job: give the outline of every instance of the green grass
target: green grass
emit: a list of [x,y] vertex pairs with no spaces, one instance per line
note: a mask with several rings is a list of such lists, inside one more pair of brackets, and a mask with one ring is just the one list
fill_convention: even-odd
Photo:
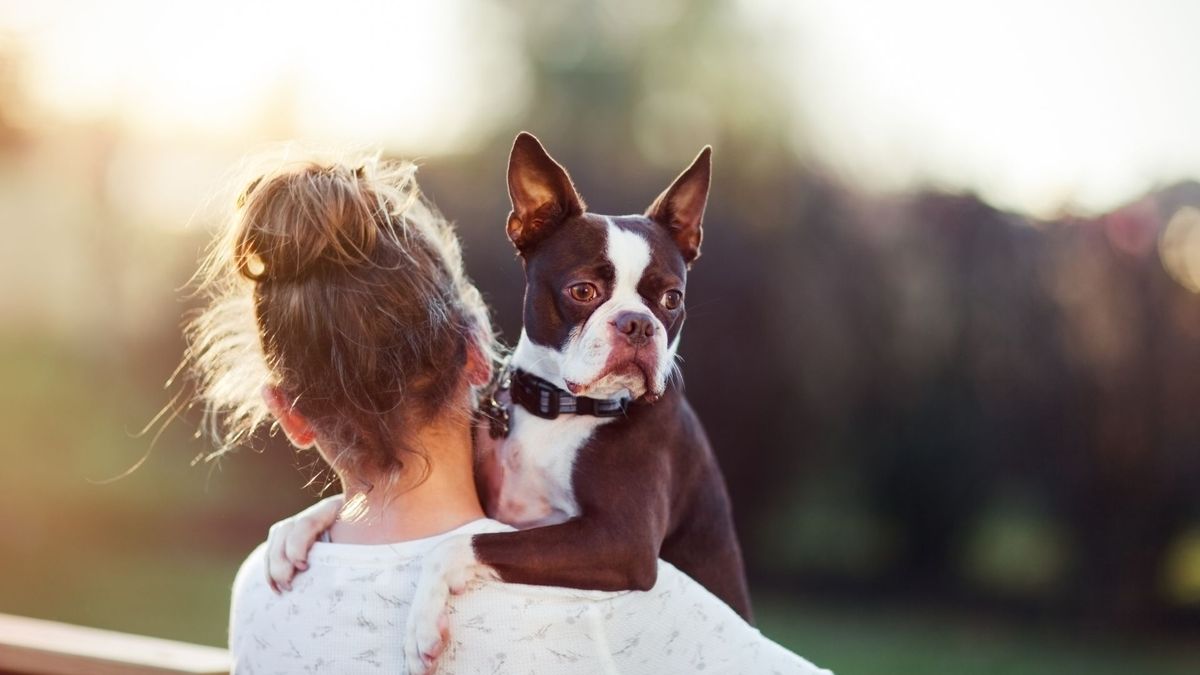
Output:
[[69,560],[65,557],[24,572],[21,584],[6,589],[0,599],[0,612],[10,613],[126,632],[218,646],[225,646],[229,596],[237,561],[213,557],[205,558],[182,554],[135,552],[120,556],[92,556],[85,550],[79,558]]
[[791,600],[759,598],[756,607],[759,628],[768,636],[816,664],[844,675],[1193,675],[1200,672],[1200,643],[1165,642],[1145,643],[1125,643],[1110,636],[1093,641],[1029,627],[970,619],[958,614],[895,608],[854,609],[844,606],[812,605]]

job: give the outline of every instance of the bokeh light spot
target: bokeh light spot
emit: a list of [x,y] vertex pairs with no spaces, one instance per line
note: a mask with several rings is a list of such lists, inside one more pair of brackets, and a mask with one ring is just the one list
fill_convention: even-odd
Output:
[[1200,209],[1191,206],[1181,208],[1172,216],[1159,241],[1160,257],[1167,272],[1180,284],[1194,293],[1200,293]]
[[1178,538],[1168,552],[1165,573],[1167,596],[1177,604],[1200,603],[1200,527],[1194,527]]

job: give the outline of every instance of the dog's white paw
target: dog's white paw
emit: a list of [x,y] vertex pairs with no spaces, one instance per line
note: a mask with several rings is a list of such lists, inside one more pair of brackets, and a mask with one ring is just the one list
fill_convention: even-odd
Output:
[[423,675],[431,671],[446,645],[448,637],[447,605],[450,595],[463,592],[470,581],[477,576],[493,576],[477,562],[471,544],[471,536],[461,536],[449,539],[435,547],[425,559],[408,618],[404,647],[405,658],[408,671],[411,675]]
[[[442,608],[432,621],[424,620],[409,628],[406,638],[405,653],[407,672],[411,675],[424,675],[431,672],[445,647],[448,636],[445,630],[447,619],[445,611],[445,600],[441,601]],[[414,620],[418,607],[413,605],[414,614],[410,618],[410,622]]]

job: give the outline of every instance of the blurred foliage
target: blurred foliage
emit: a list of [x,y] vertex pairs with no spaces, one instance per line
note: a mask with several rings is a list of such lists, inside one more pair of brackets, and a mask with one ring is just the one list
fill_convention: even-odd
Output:
[[[574,0],[561,3],[516,3],[532,82],[525,117],[469,154],[429,157],[422,172],[425,189],[461,230],[468,263],[510,344],[518,334],[522,278],[502,225],[508,206],[503,174],[511,131],[533,129],[568,168],[592,209],[607,213],[640,212],[703,144],[714,144],[716,164],[703,255],[690,280],[688,326],[681,350],[689,395],[704,419],[726,472],[766,632],[821,664],[847,672],[1183,673],[1200,646],[1175,640],[1167,654],[1137,654],[1200,621],[1200,377],[1200,298],[1189,274],[1200,269],[1200,228],[1188,214],[1200,206],[1200,184],[1164,188],[1103,217],[1035,221],[961,194],[867,195],[815,169],[779,131],[793,114],[778,97],[770,46],[725,2],[666,3],[631,20],[611,4]],[[178,325],[196,301],[183,292],[219,208],[204,203],[223,169],[253,144],[178,137],[162,147],[133,139],[113,120],[28,122],[16,52],[0,57],[0,211],[10,244],[0,254],[0,409],[5,427],[0,512],[10,514],[0,546],[0,610],[219,644],[234,569],[272,522],[312,499],[313,454],[291,452],[275,438],[215,465],[191,463],[206,447],[195,411],[138,435],[180,388],[162,386],[183,354]],[[1096,650],[1077,641],[1084,632],[1128,639]],[[287,101],[281,101],[281,129],[266,129],[256,143],[286,135]],[[957,628],[958,617],[988,618]]]
[[1151,675],[1184,675],[1196,672],[1195,649],[1168,642],[1116,639],[1099,639],[1095,636],[1066,634],[1042,623],[1000,623],[957,609],[951,611],[911,606],[881,606],[869,600],[854,607],[821,603],[758,599],[756,609],[761,630],[813,662],[839,673],[859,675],[927,675],[931,673],[958,673],[976,675],[1121,675],[1132,673]]

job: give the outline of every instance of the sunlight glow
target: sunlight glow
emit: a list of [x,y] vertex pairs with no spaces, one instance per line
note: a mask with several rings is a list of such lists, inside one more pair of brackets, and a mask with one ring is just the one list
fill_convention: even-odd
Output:
[[[887,191],[926,186],[977,192],[996,205],[1040,216],[1108,211],[1156,185],[1200,176],[1200,88],[1193,85],[1200,66],[1193,33],[1200,24],[1200,3],[1151,0],[1134,4],[1080,0],[913,0],[901,4],[858,0],[735,0],[735,5],[767,40],[792,121],[777,133],[858,186]],[[50,0],[40,3],[0,3],[0,25],[20,40],[35,106],[63,118],[114,121],[143,138],[179,135],[260,141],[300,137],[320,142],[381,144],[411,154],[463,151],[507,125],[518,125],[532,86],[514,9],[497,0],[303,2],[279,0],[166,3],[149,0]],[[639,146],[649,151],[668,146],[674,128],[705,128],[710,118],[689,113],[685,97],[650,99],[645,112],[669,131],[640,130]],[[756,105],[740,96],[731,107]]]
[[1048,216],[1066,206],[1086,212],[1108,210],[1158,183],[1200,176],[1200,91],[1194,84],[1200,68],[1195,32],[1200,23],[1200,3],[1153,0],[1136,3],[1093,2],[1086,0],[1014,0],[1002,3],[955,0],[914,0],[900,4],[859,0],[804,0],[796,2],[744,3],[748,9],[792,14],[797,32],[794,51],[800,144],[813,148],[851,178],[879,189],[904,189],[923,184],[978,191],[997,204]]
[[[33,95],[38,103],[71,118],[117,118],[138,134],[166,134],[182,131],[229,137],[238,134],[273,137],[301,136],[322,141],[396,144],[411,152],[447,151],[471,142],[511,115],[521,102],[523,63],[505,41],[506,16],[491,3],[439,2],[348,2],[336,4],[275,1],[254,2],[162,3],[145,0],[125,0],[99,4],[57,2],[39,10],[3,8],[5,22],[26,36],[31,58]],[[508,100],[478,100],[481,79],[510,85],[491,89],[513,94]]]

